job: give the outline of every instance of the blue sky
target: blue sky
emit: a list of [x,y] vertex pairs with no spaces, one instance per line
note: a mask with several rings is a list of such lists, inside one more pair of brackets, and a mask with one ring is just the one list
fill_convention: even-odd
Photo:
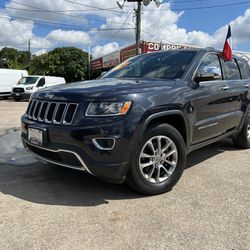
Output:
[[[133,11],[134,3],[125,3],[123,10],[119,9],[115,0],[58,0],[54,1],[36,0],[0,0],[0,46],[11,46],[20,49],[25,49],[27,45],[27,41],[31,39],[32,51],[40,53],[44,52],[59,46],[75,46],[87,50],[90,43],[93,55],[97,56],[125,46],[134,43],[134,18]],[[250,1],[238,0],[212,0],[208,1],[202,0],[173,0],[164,2],[158,10],[153,2],[146,7],[143,7],[142,22],[142,39],[153,41],[157,41],[190,44],[203,47],[210,46],[220,48],[223,44],[226,34],[227,25],[230,23],[232,27],[232,32],[234,49],[248,51],[250,51]],[[206,8],[219,5],[230,5],[216,8]]]

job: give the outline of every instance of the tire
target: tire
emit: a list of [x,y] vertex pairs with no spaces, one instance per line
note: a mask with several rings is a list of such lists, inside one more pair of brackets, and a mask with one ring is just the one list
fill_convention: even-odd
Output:
[[131,166],[126,180],[129,185],[138,192],[149,195],[153,195],[163,193],[171,190],[173,186],[177,183],[181,176],[186,165],[186,147],[183,139],[179,132],[173,127],[167,124],[162,124],[152,128],[144,134],[142,141],[136,146],[135,145],[134,153],[131,160]]
[[242,129],[239,133],[234,139],[233,137],[233,141],[235,145],[236,146],[245,149],[246,149],[250,148],[250,114],[246,120],[245,124]]
[[14,98],[15,101],[20,101],[22,99],[20,98]]

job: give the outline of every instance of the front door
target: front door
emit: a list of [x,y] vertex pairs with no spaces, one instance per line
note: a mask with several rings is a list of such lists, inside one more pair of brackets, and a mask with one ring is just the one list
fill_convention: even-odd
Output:
[[[239,123],[243,114],[240,110],[240,93],[236,91],[232,88],[231,83],[224,79],[221,63],[218,55],[214,53],[208,53],[203,59],[196,72],[196,76],[201,75],[204,80],[200,81],[197,89],[194,91],[194,99],[190,102],[194,109],[194,115],[192,131],[192,144],[194,144],[213,138],[229,131],[235,128]],[[211,76],[211,72],[214,76],[214,79],[208,78],[206,80],[206,74]]]

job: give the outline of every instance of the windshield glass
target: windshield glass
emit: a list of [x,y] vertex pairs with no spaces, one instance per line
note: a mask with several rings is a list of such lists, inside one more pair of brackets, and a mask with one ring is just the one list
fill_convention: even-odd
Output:
[[183,75],[191,61],[194,57],[196,53],[195,51],[178,51],[174,51],[162,52],[159,53],[145,54],[131,58],[125,61],[119,65],[112,69],[106,74],[101,78],[127,78],[131,77],[142,78],[148,78],[153,79],[151,78],[164,79],[175,79],[179,78]]
[[19,80],[18,84],[28,84],[26,85],[31,84],[35,84],[39,77],[24,77]]

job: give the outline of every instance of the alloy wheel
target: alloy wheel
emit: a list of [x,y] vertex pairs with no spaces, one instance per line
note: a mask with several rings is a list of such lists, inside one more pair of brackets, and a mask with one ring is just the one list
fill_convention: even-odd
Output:
[[247,138],[250,142],[250,119],[249,119],[247,127]]
[[174,142],[166,136],[160,135],[151,138],[145,143],[141,151],[139,158],[139,164],[140,170],[144,178],[151,183],[159,183],[163,182],[170,177],[173,173],[177,165],[178,161],[178,153],[177,148]]

